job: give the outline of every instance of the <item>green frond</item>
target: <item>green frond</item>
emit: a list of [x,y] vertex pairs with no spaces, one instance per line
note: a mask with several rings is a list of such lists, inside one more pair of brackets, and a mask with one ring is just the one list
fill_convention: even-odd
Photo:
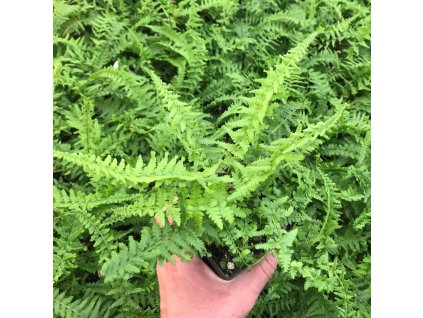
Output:
[[126,39],[126,34],[128,29],[126,23],[122,21],[115,15],[109,13],[105,13],[97,16],[92,22],[93,33],[95,37],[93,41],[96,47],[92,58],[91,63],[96,69],[100,69],[109,63],[113,63],[116,57],[128,47],[129,45]]
[[210,144],[214,142],[208,138],[214,128],[211,122],[206,119],[211,116],[209,116],[197,110],[192,106],[180,100],[179,96],[170,90],[167,84],[166,84],[155,74],[151,70],[147,70],[154,83],[159,98],[168,112],[167,120],[170,127],[165,127],[168,129],[172,129],[183,146],[189,155],[189,159],[194,162],[199,161],[203,161],[207,164],[212,159],[208,156],[215,150],[211,149]]
[[192,92],[198,85],[204,73],[204,69],[207,56],[207,52],[204,41],[193,29],[184,33],[180,33],[170,28],[163,26],[145,25],[151,30],[165,37],[165,40],[159,41],[158,44],[163,47],[172,51],[185,59],[187,67],[181,64],[182,69],[179,70],[179,74],[174,84],[178,89],[185,90]]
[[127,201],[131,201],[140,197],[139,195],[121,194],[116,194],[109,196],[100,195],[96,194],[87,194],[71,189],[68,193],[64,190],[61,191],[55,187],[53,189],[53,196],[54,208],[56,209],[77,210],[82,209],[91,210],[96,207],[103,205],[111,204],[115,204]]
[[186,261],[190,259],[193,251],[204,253],[205,251],[203,242],[198,237],[198,233],[188,228],[182,232],[178,230],[174,231],[167,225],[161,230],[157,225],[151,229],[147,228],[142,231],[141,236],[141,241],[138,242],[130,237],[128,246],[121,244],[118,253],[114,253],[109,261],[104,264],[101,270],[101,274],[105,277],[105,282],[120,279],[126,280],[138,273],[143,269],[148,270],[153,270],[157,259],[161,260],[165,259],[170,262],[175,263],[172,254],[178,255],[181,259]]
[[63,33],[65,33],[65,29],[68,32],[72,30],[72,24],[80,23],[79,19],[81,14],[85,13],[87,11],[92,8],[89,4],[85,3],[77,4],[72,4],[66,3],[67,1],[54,0],[53,5],[53,29],[54,33],[61,31]]
[[[138,111],[147,110],[151,111],[152,99],[153,93],[150,86],[149,86],[146,78],[121,69],[116,69],[112,67],[106,67],[94,73],[89,77],[89,81],[93,83],[99,82],[101,83],[109,81],[115,90],[120,89],[124,91],[125,97],[133,101],[137,107]],[[93,84],[89,89],[90,94],[97,96],[101,96],[101,92],[104,91],[104,94],[110,94],[110,88],[102,89],[102,86]],[[153,116],[154,112],[152,112]]]
[[104,225],[99,218],[92,214],[82,209],[74,212],[79,221],[86,229],[89,233],[94,244],[93,246],[98,254],[99,259],[99,263],[102,263],[111,256],[111,253],[116,250],[116,246],[114,243],[115,240],[109,228]]
[[184,164],[184,158],[180,159],[175,157],[169,161],[167,153],[163,159],[158,162],[154,153],[152,153],[149,163],[146,166],[140,156],[134,168],[126,163],[123,159],[119,162],[108,155],[104,160],[97,156],[80,153],[68,153],[55,151],[54,156],[59,159],[80,166],[93,178],[94,182],[106,178],[115,183],[117,182],[126,183],[129,185],[136,185],[142,183],[150,183],[159,181],[174,180],[179,180],[205,182],[214,180],[227,181],[227,178],[220,178],[215,175],[218,166],[211,167],[201,172],[191,171],[187,170]]
[[259,145],[264,149],[271,153],[271,156],[265,159],[259,159],[244,167],[244,166],[237,164],[241,175],[237,189],[229,196],[229,200],[239,200],[246,197],[255,190],[274,173],[280,168],[281,163],[287,163],[303,160],[305,155],[316,149],[322,142],[319,138],[325,138],[328,131],[335,126],[341,117],[346,106],[344,105],[332,116],[328,119],[317,124],[313,124],[302,131],[298,131],[291,134],[289,138],[283,138],[275,141],[270,145]]
[[240,118],[228,122],[223,128],[230,131],[230,135],[236,146],[241,151],[233,153],[237,156],[245,154],[248,150],[250,145],[255,146],[259,138],[261,132],[265,127],[264,120],[266,116],[270,116],[272,112],[271,103],[275,94],[284,89],[284,83],[298,67],[298,64],[301,60],[306,55],[308,46],[310,45],[318,33],[314,32],[305,39],[281,58],[279,63],[275,67],[275,69],[267,72],[267,77],[256,81],[261,84],[260,88],[256,89],[251,92],[255,96],[243,99],[248,106],[241,106],[237,111]]
[[113,223],[113,221],[120,221],[125,218],[136,217],[142,217],[147,216],[152,217],[156,214],[162,223],[163,225],[165,222],[165,214],[171,216],[173,220],[178,226],[181,225],[181,210],[179,202],[180,200],[179,194],[173,191],[162,191],[158,190],[149,194],[140,195],[138,200],[131,204],[124,206],[111,209],[113,213],[108,222]]
[[110,317],[110,312],[109,308],[110,302],[106,301],[101,297],[97,295],[91,294],[86,295],[84,298],[75,300],[73,296],[67,296],[65,292],[60,292],[56,289],[54,289],[54,300],[53,304],[54,312],[54,317],[69,318],[92,318],[103,317],[105,318]]
[[63,275],[65,277],[73,272],[72,271],[78,267],[76,263],[77,255],[86,248],[80,241],[79,238],[85,231],[83,225],[73,216],[63,216],[61,219],[56,218],[55,230],[57,233],[53,240],[53,280],[56,284]]

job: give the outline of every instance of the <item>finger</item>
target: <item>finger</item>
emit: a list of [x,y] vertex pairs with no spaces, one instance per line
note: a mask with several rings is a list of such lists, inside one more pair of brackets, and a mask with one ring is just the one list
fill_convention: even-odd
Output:
[[[155,221],[162,229],[163,225],[157,214],[157,212],[154,217]],[[167,217],[170,224],[171,225],[173,224],[173,220],[171,216],[169,214]],[[180,258],[176,255],[172,255],[176,262],[180,262]],[[156,261],[156,269],[158,272],[159,268],[159,263],[157,259]],[[165,261],[164,264],[169,263]]]
[[[154,217],[156,222],[160,227],[163,227],[164,226],[161,221],[158,217],[158,216],[156,213]],[[167,215],[167,218],[170,225],[174,224],[173,223],[173,220],[171,216],[172,215]]]
[[245,289],[253,292],[254,295],[258,296],[264,287],[275,271],[277,267],[277,259],[273,254],[269,253],[256,265],[250,270],[252,271],[245,270],[235,277],[233,283],[237,287],[235,288]]
[[173,223],[173,220],[171,215],[167,215],[167,219],[168,219],[170,225],[174,224]]
[[160,227],[163,227],[163,225],[159,218],[158,219],[158,215],[156,213],[154,217],[156,222]]

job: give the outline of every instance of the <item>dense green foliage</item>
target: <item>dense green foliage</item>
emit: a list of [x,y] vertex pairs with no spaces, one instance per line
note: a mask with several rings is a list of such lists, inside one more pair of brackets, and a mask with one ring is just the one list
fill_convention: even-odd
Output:
[[[285,1],[281,0],[54,0],[54,313],[58,317],[159,317],[159,303],[155,264],[176,254],[187,260],[194,254],[207,255],[206,246],[211,243],[227,247],[237,255],[236,263],[250,265],[257,261],[251,249],[276,250],[279,267],[258,301],[250,317],[370,317],[370,5],[369,1],[327,0]],[[162,229],[153,221],[156,213],[165,225]],[[175,222],[172,226],[165,221],[170,214]]]

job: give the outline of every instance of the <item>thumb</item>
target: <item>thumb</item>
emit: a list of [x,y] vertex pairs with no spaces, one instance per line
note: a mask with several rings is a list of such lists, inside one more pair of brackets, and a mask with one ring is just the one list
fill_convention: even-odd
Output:
[[266,284],[273,274],[276,269],[277,265],[277,259],[272,253],[268,253],[260,262],[253,267],[251,271],[243,270],[238,276],[234,278],[233,284],[236,289],[251,291],[253,295],[257,297]]

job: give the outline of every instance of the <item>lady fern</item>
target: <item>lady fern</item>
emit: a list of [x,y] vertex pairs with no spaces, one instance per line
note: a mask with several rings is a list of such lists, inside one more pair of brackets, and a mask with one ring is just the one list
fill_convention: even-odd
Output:
[[[159,317],[159,296],[155,268],[156,262],[173,261],[173,253],[188,261],[193,255],[208,256],[208,246],[225,247],[234,254],[237,266],[250,266],[258,261],[253,251],[275,251],[279,261],[278,269],[262,293],[249,317],[369,317],[370,306],[370,13],[368,0],[296,1],[147,0],[143,1],[81,0],[54,0],[54,237],[53,241],[54,315],[60,317]],[[154,220],[155,216],[165,225],[161,229]]]

